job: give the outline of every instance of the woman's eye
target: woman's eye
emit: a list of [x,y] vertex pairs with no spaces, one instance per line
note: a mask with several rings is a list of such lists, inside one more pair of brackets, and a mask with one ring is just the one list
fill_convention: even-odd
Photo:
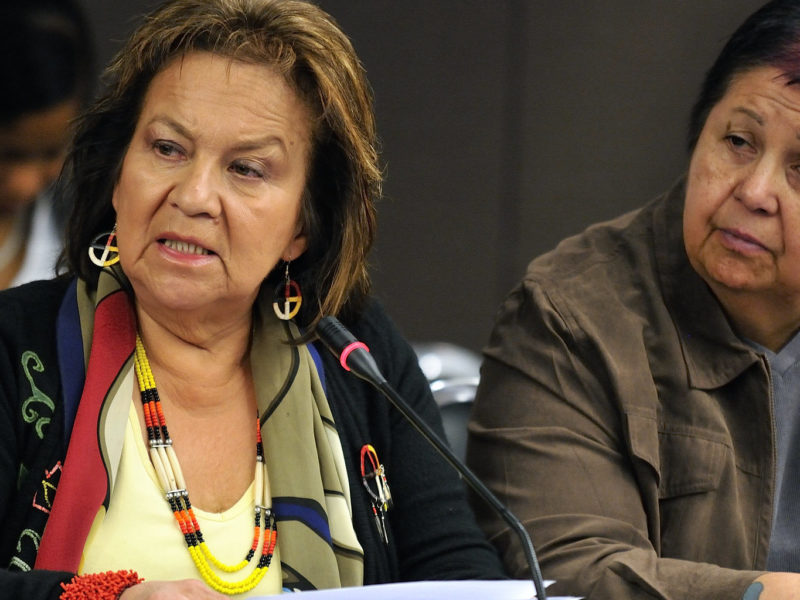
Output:
[[180,156],[182,154],[181,150],[178,146],[173,143],[160,140],[153,143],[153,147],[157,154],[164,157],[168,158],[172,158]]
[[238,175],[253,178],[262,178],[264,175],[263,170],[249,163],[235,162],[230,167],[231,171]]
[[746,148],[750,147],[750,143],[744,138],[740,136],[734,134],[726,135],[726,139],[731,146],[736,149],[742,148]]

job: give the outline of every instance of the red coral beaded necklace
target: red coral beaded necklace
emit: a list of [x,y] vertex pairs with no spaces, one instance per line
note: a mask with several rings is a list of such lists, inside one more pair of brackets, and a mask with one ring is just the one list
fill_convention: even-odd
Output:
[[[256,446],[255,491],[255,520],[254,535],[251,547],[244,558],[236,565],[229,565],[221,562],[212,554],[204,539],[190,502],[182,472],[170,438],[154,379],[141,339],[137,333],[134,367],[139,386],[149,444],[149,455],[167,501],[182,532],[190,555],[202,578],[211,588],[228,595],[240,594],[255,588],[264,576],[269,568],[277,541],[276,520],[271,507],[271,497],[258,418],[256,418],[257,442]],[[260,542],[261,548],[259,562],[250,575],[238,581],[225,581],[212,569],[212,565],[221,571],[234,574],[246,567],[258,552]]]

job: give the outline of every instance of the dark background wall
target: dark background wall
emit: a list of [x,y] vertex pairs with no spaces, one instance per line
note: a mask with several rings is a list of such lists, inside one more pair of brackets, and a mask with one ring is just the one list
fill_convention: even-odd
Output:
[[[318,0],[350,36],[367,69],[374,91],[386,173],[385,196],[379,207],[380,233],[372,259],[375,290],[410,340],[447,340],[478,351],[487,339],[496,308],[532,258],[592,222],[628,211],[662,191],[686,169],[685,123],[702,76],[732,30],[762,2],[754,0]],[[94,26],[102,63],[108,59],[153,0],[83,0]]]

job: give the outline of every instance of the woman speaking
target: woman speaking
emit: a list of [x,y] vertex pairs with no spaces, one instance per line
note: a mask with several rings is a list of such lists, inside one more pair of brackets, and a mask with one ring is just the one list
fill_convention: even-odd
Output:
[[327,14],[305,2],[270,0],[178,0],[158,8],[133,35],[105,72],[105,90],[82,117],[58,189],[73,205],[65,259],[69,277],[23,286],[0,295],[0,471],[2,478],[0,551],[9,568],[0,573],[0,596],[33,598],[218,598],[223,594],[245,596],[403,580],[502,577],[502,568],[474,523],[456,475],[382,399],[308,342],[321,315],[336,315],[372,348],[387,377],[424,417],[440,427],[435,406],[412,351],[369,295],[365,260],[375,230],[374,202],[381,189],[370,92],[361,66],[349,42]]

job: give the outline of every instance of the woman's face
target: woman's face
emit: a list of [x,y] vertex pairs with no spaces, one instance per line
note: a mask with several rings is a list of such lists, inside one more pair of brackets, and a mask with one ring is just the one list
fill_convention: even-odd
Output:
[[61,169],[70,134],[70,122],[78,113],[78,99],[68,99],[56,105],[24,115],[12,122],[0,128],[0,217],[14,214],[27,206],[56,179]]
[[691,263],[718,296],[753,293],[765,298],[783,301],[800,296],[800,86],[786,86],[779,70],[769,67],[759,67],[738,75],[723,98],[710,112],[692,156],[688,177],[683,226],[686,250]]
[[175,310],[214,308],[225,310],[249,309],[263,280],[279,261],[295,259],[306,249],[306,239],[300,227],[300,210],[310,152],[310,119],[307,109],[278,73],[268,67],[240,62],[207,53],[194,53],[173,61],[152,80],[144,99],[142,110],[111,199],[117,214],[117,234],[121,265],[131,282],[140,305]]

